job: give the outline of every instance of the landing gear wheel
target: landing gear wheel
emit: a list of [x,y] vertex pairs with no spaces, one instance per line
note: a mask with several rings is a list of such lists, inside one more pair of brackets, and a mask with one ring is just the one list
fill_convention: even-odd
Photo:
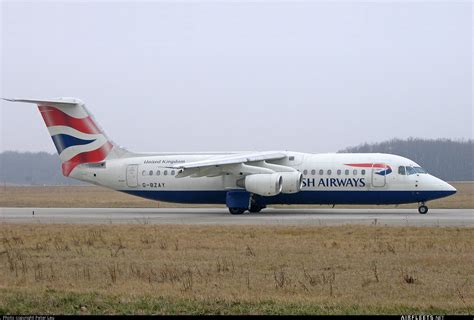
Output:
[[253,213],[257,213],[261,211],[263,208],[263,207],[255,205],[251,205],[250,210],[249,208],[249,212]]
[[428,207],[424,205],[420,205],[422,206],[419,206],[418,210],[420,214],[426,214],[428,211]]
[[242,208],[229,208],[229,212],[234,215],[238,215],[243,214],[246,210]]

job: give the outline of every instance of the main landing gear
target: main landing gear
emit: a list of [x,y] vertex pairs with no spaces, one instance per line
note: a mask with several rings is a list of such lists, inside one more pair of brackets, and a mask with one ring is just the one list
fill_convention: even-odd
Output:
[[264,207],[265,208],[264,206],[260,206],[256,204],[253,204],[252,202],[250,209],[249,207],[249,212],[253,213],[257,213],[261,211]]
[[426,214],[428,212],[428,208],[423,201],[418,208],[418,212],[421,214]]
[[246,191],[242,191],[231,191],[227,192],[226,197],[226,204],[229,209],[229,212],[233,215],[239,215],[243,214],[247,210],[252,213],[258,213],[267,206],[265,204],[259,196],[250,193]]
[[246,210],[242,208],[229,208],[229,212],[233,215],[238,215],[243,214]]
[[[243,214],[246,210],[247,209],[241,208],[228,208],[230,213],[234,215],[238,215]],[[251,213],[257,213],[266,207],[263,207],[258,205],[252,204],[250,208],[247,210]]]

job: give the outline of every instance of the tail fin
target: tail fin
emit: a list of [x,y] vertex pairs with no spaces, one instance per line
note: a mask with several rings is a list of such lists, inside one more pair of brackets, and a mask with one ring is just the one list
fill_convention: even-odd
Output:
[[8,101],[33,103],[37,104],[40,112],[47,127],[62,163],[62,172],[64,176],[68,176],[77,165],[84,163],[99,162],[105,159],[109,154],[115,145],[107,137],[103,131],[94,120],[92,116],[87,110],[83,102],[78,99],[68,98],[62,98],[53,100],[17,99],[4,99]]

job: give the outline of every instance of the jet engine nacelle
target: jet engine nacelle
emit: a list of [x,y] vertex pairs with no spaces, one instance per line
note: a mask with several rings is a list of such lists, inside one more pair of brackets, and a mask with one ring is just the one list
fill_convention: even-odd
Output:
[[294,193],[300,192],[302,187],[303,181],[303,175],[299,172],[294,171],[296,172],[280,172],[280,176],[281,175],[283,179],[283,183],[281,192],[289,194]]
[[281,173],[274,173],[270,174],[254,174],[246,176],[244,182],[245,189],[250,192],[256,194],[263,196],[273,196],[279,194],[282,190],[282,185],[283,179]]

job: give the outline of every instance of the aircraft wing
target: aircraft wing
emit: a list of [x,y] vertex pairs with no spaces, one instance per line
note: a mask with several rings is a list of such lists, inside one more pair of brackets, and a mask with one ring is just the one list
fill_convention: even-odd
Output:
[[172,168],[179,169],[181,170],[177,176],[178,178],[187,176],[196,177],[211,177],[226,174],[237,174],[241,175],[259,173],[271,173],[277,171],[293,171],[294,169],[284,166],[269,164],[264,161],[269,160],[276,160],[285,158],[288,155],[284,152],[256,152],[252,153],[246,153],[225,155],[225,156],[214,157],[210,159],[186,163],[173,165]]
[[175,168],[180,168],[185,169],[202,167],[213,166],[219,166],[233,164],[249,162],[268,160],[273,160],[285,158],[286,154],[282,152],[254,152],[256,153],[235,154],[227,155],[220,157],[216,157],[211,159],[174,165]]

